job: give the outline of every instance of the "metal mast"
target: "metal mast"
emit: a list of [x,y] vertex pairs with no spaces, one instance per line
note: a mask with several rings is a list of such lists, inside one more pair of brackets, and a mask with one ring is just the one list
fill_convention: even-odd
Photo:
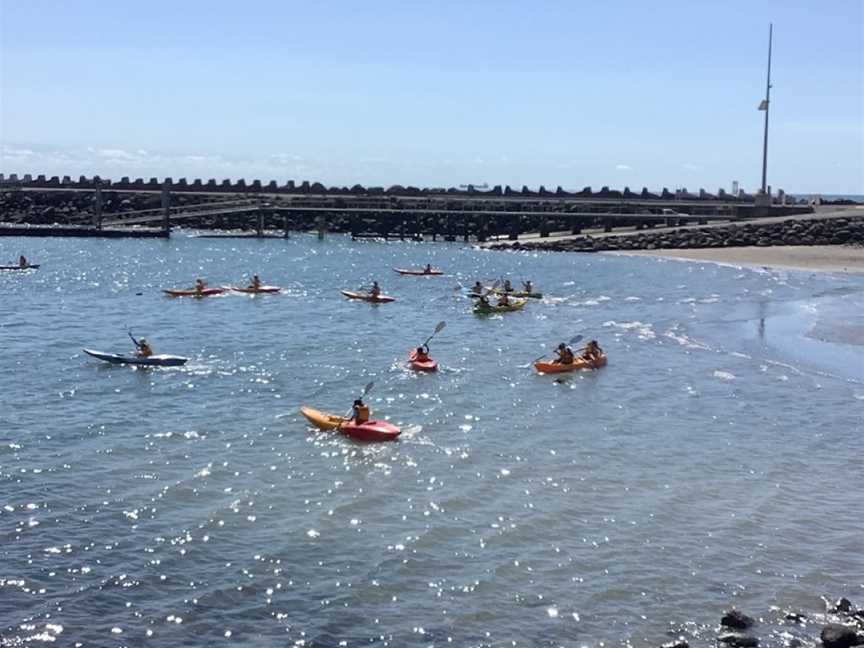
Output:
[[768,137],[769,111],[771,82],[771,61],[773,28],[773,23],[769,23],[769,37],[768,60],[765,100],[761,103],[759,109],[765,111],[763,147],[762,176],[761,190],[762,194],[767,194],[767,159]]

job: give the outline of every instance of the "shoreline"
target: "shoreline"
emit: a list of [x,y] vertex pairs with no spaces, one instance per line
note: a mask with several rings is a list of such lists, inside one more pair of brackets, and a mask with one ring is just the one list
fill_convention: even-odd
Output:
[[864,274],[864,247],[833,245],[821,246],[796,246],[699,248],[611,251],[604,251],[600,254],[615,256],[645,256],[695,262],[708,262],[722,265],[779,268],[798,271],[821,272],[847,274]]

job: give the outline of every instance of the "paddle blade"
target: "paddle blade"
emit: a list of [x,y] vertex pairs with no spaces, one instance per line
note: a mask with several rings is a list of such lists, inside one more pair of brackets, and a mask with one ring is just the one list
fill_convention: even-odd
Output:
[[569,341],[569,344],[575,344],[582,340],[584,336],[580,334],[575,336]]
[[370,381],[365,387],[363,391],[364,396],[369,393],[374,386],[374,381]]
[[440,333],[446,327],[446,323],[445,321],[441,321],[436,325],[435,330],[435,334]]

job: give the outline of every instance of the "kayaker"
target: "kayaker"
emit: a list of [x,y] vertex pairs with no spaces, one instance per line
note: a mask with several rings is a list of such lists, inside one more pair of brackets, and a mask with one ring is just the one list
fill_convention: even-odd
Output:
[[377,281],[373,281],[373,284],[369,294],[371,296],[376,298],[380,296],[381,292],[380,286],[379,285]]
[[478,279],[478,282],[477,280],[472,288],[472,292],[477,295],[481,295],[484,291],[484,287]]
[[572,364],[575,360],[574,351],[564,343],[560,343],[555,351],[557,358],[552,362],[556,364]]
[[29,264],[25,256],[20,254],[19,259],[19,267],[22,268],[27,268]]
[[582,355],[583,359],[593,362],[599,361],[603,353],[596,340],[590,340],[584,348]]
[[504,281],[503,290],[506,293],[513,292],[513,288],[509,279]]
[[424,362],[430,360],[429,353],[429,349],[428,345],[424,345],[416,348],[414,360],[417,361]]
[[427,263],[425,268],[424,271],[425,274],[430,274],[433,272],[431,264],[429,264]]
[[137,347],[136,356],[144,358],[150,357],[153,355],[153,351],[146,339],[142,338],[137,341]]
[[356,399],[353,404],[353,408],[352,421],[357,425],[368,422],[370,418],[370,410],[366,404],[360,399]]
[[206,285],[204,281],[200,278],[197,278],[195,284],[195,291],[199,294],[203,293],[203,292],[206,287]]
[[497,305],[500,306],[508,306],[510,305],[510,301],[506,292],[500,294]]
[[522,281],[524,292],[529,293],[530,293],[534,292],[532,283],[530,280]]
[[257,274],[253,276],[252,281],[249,287],[251,289],[256,291],[260,289],[262,284]]

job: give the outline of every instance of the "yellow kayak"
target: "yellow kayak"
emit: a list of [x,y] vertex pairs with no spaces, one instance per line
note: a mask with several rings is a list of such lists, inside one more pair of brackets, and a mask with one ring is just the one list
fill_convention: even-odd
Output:
[[337,416],[308,407],[300,407],[300,413],[314,426],[321,430],[332,430],[336,429],[347,420],[345,417]]

